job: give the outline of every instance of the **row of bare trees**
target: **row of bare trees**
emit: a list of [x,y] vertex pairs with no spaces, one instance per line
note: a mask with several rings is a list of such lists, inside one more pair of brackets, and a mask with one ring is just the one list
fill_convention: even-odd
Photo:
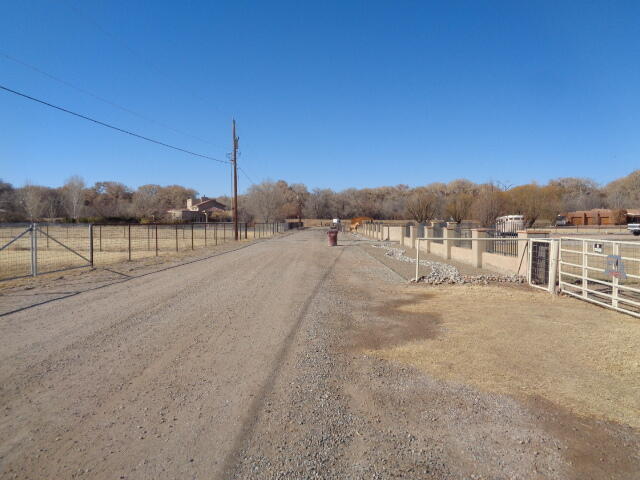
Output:
[[168,209],[184,207],[187,198],[195,198],[197,194],[195,190],[176,185],[163,187],[158,185],[144,185],[134,190],[119,182],[98,182],[90,187],[86,186],[84,180],[77,176],[71,176],[61,188],[53,188],[27,183],[19,188],[14,188],[11,184],[0,181],[0,221],[33,221],[45,219],[58,219],[62,218],[73,221],[155,219],[160,220],[165,218]]
[[[507,186],[497,183],[479,184],[463,179],[411,188],[406,185],[358,189],[352,188],[337,192],[330,189],[314,189],[310,192],[304,184],[288,184],[285,180],[273,181],[268,180],[252,186],[239,199],[239,214],[242,221],[272,222],[292,218],[349,218],[359,216],[367,216],[377,219],[407,219],[424,222],[434,219],[457,221],[474,220],[485,226],[493,225],[497,216],[508,214],[523,214],[529,225],[542,221],[552,222],[557,215],[570,211],[597,208],[640,208],[640,169],[603,186],[584,178],[559,178],[542,185],[534,183],[516,186]],[[198,197],[195,190],[176,185],[163,187],[158,185],[144,185],[134,190],[118,182],[99,182],[88,188],[80,177],[71,177],[61,188],[51,188],[28,184],[18,188],[0,181],[0,221],[30,220],[65,217],[77,221],[85,218],[116,219],[141,219],[158,220],[165,219],[167,210],[173,208],[183,208],[187,199]],[[222,204],[231,205],[229,197],[217,197]]]

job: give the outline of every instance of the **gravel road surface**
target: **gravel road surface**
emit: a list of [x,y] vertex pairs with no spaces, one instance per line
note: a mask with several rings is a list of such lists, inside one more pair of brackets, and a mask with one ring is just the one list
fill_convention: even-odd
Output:
[[[0,317],[0,479],[145,479],[320,478],[343,479],[421,478],[465,479],[594,478],[633,478],[637,463],[621,464],[601,477],[583,462],[600,460],[592,444],[575,442],[558,424],[578,425],[572,415],[532,401],[528,405],[506,396],[478,392],[467,386],[438,381],[410,368],[369,357],[366,351],[437,334],[438,319],[403,312],[394,299],[385,297],[389,287],[404,284],[404,280],[347,237],[338,248],[327,248],[322,230],[309,230],[261,242],[232,252],[59,299]],[[614,435],[621,445],[637,447],[637,433],[580,420],[579,425],[604,444]]]

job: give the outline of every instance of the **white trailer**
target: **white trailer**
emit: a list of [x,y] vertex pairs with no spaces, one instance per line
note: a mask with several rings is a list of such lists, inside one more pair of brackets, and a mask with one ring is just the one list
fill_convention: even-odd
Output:
[[512,234],[524,229],[525,223],[523,215],[507,215],[496,218],[496,232],[501,233],[507,233]]

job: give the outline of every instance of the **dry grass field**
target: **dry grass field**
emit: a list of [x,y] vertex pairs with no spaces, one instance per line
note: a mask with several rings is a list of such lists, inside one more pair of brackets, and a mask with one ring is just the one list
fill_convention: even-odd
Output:
[[[182,251],[215,246],[234,240],[232,226],[228,224],[208,224],[206,230],[203,224],[186,225],[151,225],[93,226],[93,259],[96,266],[149,257],[174,254]],[[37,235],[37,261],[39,273],[88,266],[90,257],[90,234],[88,225],[69,225],[42,226]],[[0,280],[27,276],[31,274],[31,236],[27,232],[22,237],[0,252]],[[245,239],[245,230],[241,230],[241,240],[250,240],[272,237],[275,231],[270,224],[247,228]],[[25,231],[26,226],[0,227],[0,246],[4,245]]]
[[400,344],[370,348],[369,354],[394,362],[411,365],[442,380],[471,384],[484,391],[521,397],[540,397],[580,415],[611,421],[640,429],[640,320],[567,297],[554,297],[520,287],[488,286],[457,286],[428,288],[414,286],[400,288],[394,294],[398,299],[392,307],[397,313],[431,319],[433,334],[416,338]]

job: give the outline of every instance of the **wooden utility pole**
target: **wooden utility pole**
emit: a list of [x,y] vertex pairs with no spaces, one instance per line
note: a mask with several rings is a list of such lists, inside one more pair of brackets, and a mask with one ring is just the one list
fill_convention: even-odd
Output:
[[233,213],[234,233],[234,237],[235,241],[239,241],[238,218],[238,209],[237,186],[237,152],[239,139],[236,135],[236,126],[235,119],[233,119],[232,126],[233,148],[232,160],[233,168]]

